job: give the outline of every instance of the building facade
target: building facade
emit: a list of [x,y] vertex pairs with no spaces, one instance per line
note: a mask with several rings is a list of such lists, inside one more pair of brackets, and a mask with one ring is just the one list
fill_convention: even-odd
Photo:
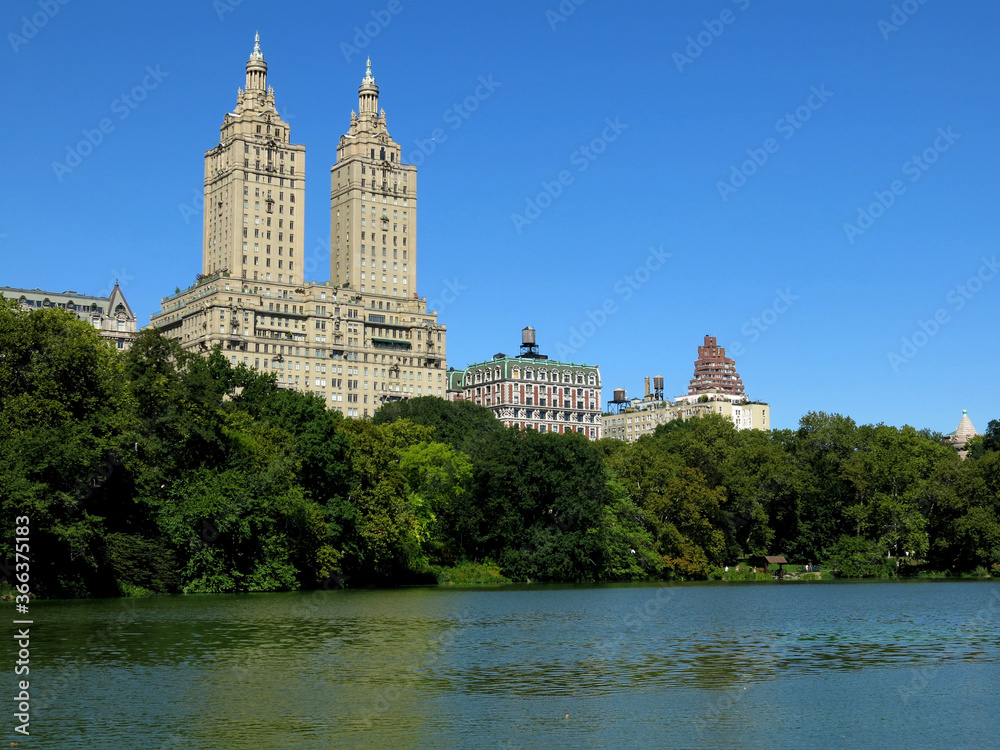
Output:
[[273,89],[267,86],[267,66],[260,49],[258,34],[246,70],[245,89],[238,89],[236,109],[224,116],[218,145],[205,153],[203,276],[226,272],[232,277],[256,281],[294,284],[302,282],[304,239],[305,146],[290,143],[290,127],[281,118],[276,107]]
[[448,371],[448,399],[453,400],[466,400],[491,409],[504,426],[558,433],[578,432],[593,440],[602,438],[601,405],[601,380],[599,366],[556,361],[538,353],[534,341],[534,331],[529,327],[524,330],[521,355],[510,357],[502,353],[489,360],[473,364],[461,370]]
[[631,405],[617,413],[607,413],[602,415],[603,432],[606,437],[632,442],[645,435],[653,433],[658,425],[678,419],[686,420],[714,413],[725,417],[731,421],[737,429],[770,430],[769,405],[765,403],[735,402],[729,398],[709,396],[707,401],[678,401],[674,403],[664,400],[633,400]]
[[726,355],[726,348],[718,346],[716,338],[705,335],[703,345],[698,347],[698,357],[695,362],[694,377],[690,380],[687,394],[678,397],[672,402],[663,398],[663,377],[654,377],[655,388],[651,391],[646,377],[645,398],[628,400],[624,389],[617,389],[607,412],[602,415],[603,432],[606,437],[631,442],[654,432],[657,426],[679,419],[685,420],[710,414],[718,414],[730,420],[737,429],[771,430],[770,409],[767,403],[750,401],[745,394],[744,384],[736,370],[734,360]]
[[703,346],[698,346],[698,357],[694,364],[694,375],[689,384],[687,396],[696,398],[707,393],[719,393],[745,399],[744,387],[741,379],[735,368],[734,360],[726,356],[726,349],[718,345],[715,337],[705,335]]
[[107,298],[82,295],[72,291],[57,293],[43,291],[39,289],[30,290],[6,287],[0,287],[0,296],[17,302],[22,310],[56,309],[64,309],[74,313],[81,320],[93,326],[103,338],[118,349],[125,350],[129,348],[137,333],[137,318],[131,309],[116,280],[114,288]]
[[[336,248],[331,248],[331,283],[304,282],[303,210],[305,190],[304,147],[292,144],[289,126],[278,116],[258,38],[246,67],[246,90],[239,91],[236,110],[223,117],[221,144],[206,153],[203,272],[192,286],[164,299],[151,324],[187,349],[206,352],[218,344],[231,363],[274,374],[280,386],[316,395],[349,417],[370,417],[383,402],[424,395],[446,396],[446,329],[415,291],[416,246],[405,243],[415,237],[416,204],[409,191],[370,186],[370,169],[380,169],[381,149],[372,156],[372,142],[392,144],[384,127],[384,112],[372,122],[352,112],[350,133],[343,137],[331,173],[336,184],[338,169],[358,185],[331,194],[332,239],[336,240],[338,211],[343,228],[339,260]],[[369,116],[378,102],[370,62],[359,91],[359,110]],[[386,270],[383,276],[406,280],[372,284],[367,276],[346,277],[347,250],[356,253],[352,268]],[[389,226],[394,215],[400,231],[385,230],[385,242],[375,240],[369,222],[385,213]],[[397,181],[415,186],[415,167],[400,164],[398,143],[388,160],[407,179]],[[356,214],[355,226],[366,228],[349,246],[350,215]],[[364,144],[367,153],[344,144]]]
[[359,111],[351,113],[350,129],[340,139],[337,150],[337,161],[331,169],[331,279],[333,284],[367,293],[396,298],[411,298],[416,290],[416,166],[401,164],[401,147],[389,135],[384,111],[378,108],[378,88],[373,77],[370,58],[359,92]]

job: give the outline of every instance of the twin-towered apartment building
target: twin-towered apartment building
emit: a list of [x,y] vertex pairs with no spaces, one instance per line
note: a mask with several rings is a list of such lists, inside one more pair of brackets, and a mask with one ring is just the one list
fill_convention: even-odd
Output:
[[339,139],[336,162],[331,167],[331,222],[330,283],[305,282],[305,273],[314,270],[315,259],[305,258],[306,147],[292,142],[291,128],[278,112],[258,37],[246,66],[245,87],[239,90],[235,109],[223,117],[218,145],[205,153],[205,184],[203,268],[194,285],[162,300],[161,311],[152,317],[152,324],[187,349],[207,351],[218,344],[229,361],[274,374],[281,386],[315,394],[349,417],[369,417],[383,402],[425,395],[445,396],[446,329],[417,294],[417,198],[416,167],[402,164],[400,145],[390,137],[370,61],[359,89],[358,111],[351,111],[349,129]]

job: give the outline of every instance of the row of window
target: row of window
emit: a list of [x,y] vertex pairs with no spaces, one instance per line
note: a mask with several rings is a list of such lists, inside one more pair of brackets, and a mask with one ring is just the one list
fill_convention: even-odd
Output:
[[[589,434],[589,438],[596,438],[598,434],[597,428],[592,427],[588,428],[567,426],[551,425],[551,432],[556,433],[569,431],[584,434]],[[521,430],[530,429],[535,429],[540,433],[546,433],[549,429],[547,425],[543,424],[532,424],[505,422],[505,426],[519,426]]]
[[79,312],[94,312],[103,313],[103,307],[99,306],[95,303],[90,305],[80,305],[72,302],[62,303],[53,303],[47,298],[43,300],[30,300],[22,296],[19,300],[19,304],[35,307],[43,308],[56,307],[63,309],[68,309]]
[[[281,149],[276,149],[280,155],[280,160],[283,160],[285,155],[285,151]],[[265,148],[267,159],[271,159],[271,148]],[[256,156],[260,156],[261,150],[259,146],[255,146],[254,148]],[[295,162],[295,152],[290,152],[290,161]],[[245,153],[249,154],[250,150],[249,144],[245,142]],[[280,128],[276,134],[276,135],[280,137]],[[258,125],[258,132],[260,132],[260,126]]]
[[[488,368],[466,373],[464,383],[468,386],[474,383],[488,382],[492,380],[504,380],[503,369],[498,365],[494,368]],[[550,382],[558,382],[583,384],[585,379],[583,373],[576,373],[575,377],[570,371],[552,371]],[[537,381],[545,381],[549,380],[549,372],[543,369],[537,372]],[[522,373],[525,380],[535,380],[535,372],[529,368]],[[596,373],[589,373],[586,377],[587,385],[596,386]],[[521,377],[521,371],[515,366],[512,370],[511,377],[516,379]]]

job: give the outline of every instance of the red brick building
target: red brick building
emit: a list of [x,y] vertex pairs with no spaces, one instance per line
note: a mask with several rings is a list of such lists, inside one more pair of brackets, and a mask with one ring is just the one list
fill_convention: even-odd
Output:
[[744,385],[735,368],[734,360],[726,356],[725,348],[718,346],[715,337],[705,335],[704,345],[698,347],[698,358],[695,362],[694,376],[689,383],[688,396],[708,395],[713,393],[734,396],[745,397]]

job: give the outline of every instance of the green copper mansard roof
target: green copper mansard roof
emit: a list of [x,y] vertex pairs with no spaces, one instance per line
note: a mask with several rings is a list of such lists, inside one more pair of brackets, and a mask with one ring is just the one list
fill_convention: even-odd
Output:
[[[590,387],[601,387],[599,367],[595,365],[565,362],[531,357],[510,357],[504,356],[469,365],[465,368],[448,371],[448,389],[457,390],[470,385],[475,385],[475,373],[489,373],[488,382],[508,379],[537,380],[537,374],[541,372],[549,373],[554,372],[589,375],[596,374],[596,382]],[[468,384],[464,383],[467,372],[473,378],[473,382]],[[480,383],[487,382],[483,378]],[[526,377],[529,372],[532,377]]]

